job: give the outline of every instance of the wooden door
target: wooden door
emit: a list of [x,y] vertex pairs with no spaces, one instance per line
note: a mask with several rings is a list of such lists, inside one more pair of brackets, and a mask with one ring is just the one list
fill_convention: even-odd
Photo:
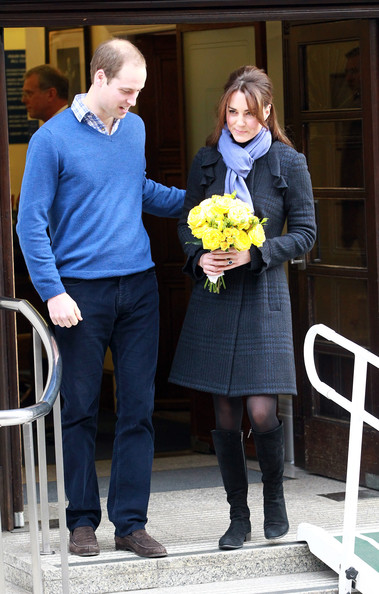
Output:
[[[185,188],[186,173],[184,167],[182,126],[180,119],[178,69],[176,34],[140,35],[134,41],[146,58],[148,75],[145,87],[138,99],[138,112],[144,121],[146,128],[146,169],[148,177],[165,185]],[[150,238],[153,259],[156,267],[160,298],[160,338],[158,364],[156,378],[156,408],[189,409],[189,398],[183,389],[167,381],[177,342],[185,314],[186,302],[185,278],[182,272],[184,257],[177,233],[177,219],[161,218],[144,214],[144,224]]]
[[[295,462],[313,472],[339,479],[345,479],[349,417],[348,413],[311,389],[303,364],[303,343],[306,330],[315,323],[324,323],[344,336],[374,352],[379,353],[378,330],[377,245],[378,229],[378,141],[378,62],[377,23],[373,21],[347,21],[313,24],[285,25],[286,64],[285,69],[287,104],[286,122],[292,131],[297,148],[306,154],[313,184],[318,230],[317,240],[303,271],[295,265],[290,265],[290,283],[293,307],[299,396],[294,402],[295,442]],[[314,350],[320,379],[346,397],[351,397],[353,359],[347,352],[319,337]],[[373,429],[365,428],[361,483],[379,487],[378,435]],[[366,409],[377,416],[379,412],[378,374],[371,368],[367,385]]]

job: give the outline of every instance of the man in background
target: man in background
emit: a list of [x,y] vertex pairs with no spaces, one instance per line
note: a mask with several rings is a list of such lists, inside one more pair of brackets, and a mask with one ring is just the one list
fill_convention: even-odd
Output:
[[[69,80],[61,71],[49,65],[40,65],[30,69],[25,73],[22,96],[22,101],[26,108],[30,118],[40,120],[44,123],[55,115],[68,107]],[[16,288],[17,294],[22,294],[25,290],[25,284],[29,284],[29,276],[21,252],[17,235],[14,233],[14,255],[16,278]],[[27,298],[39,311],[42,315],[46,316],[46,308],[41,304],[34,302],[34,293],[29,294],[29,288]]]
[[41,65],[28,70],[25,75],[23,88],[22,101],[26,107],[29,117],[33,119],[38,119],[45,122],[68,107],[68,100],[69,82],[67,77],[58,70],[49,65]]

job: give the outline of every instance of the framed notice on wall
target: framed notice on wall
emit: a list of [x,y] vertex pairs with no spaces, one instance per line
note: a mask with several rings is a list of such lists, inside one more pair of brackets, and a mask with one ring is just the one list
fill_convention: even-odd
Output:
[[88,42],[88,30],[83,27],[78,28],[46,30],[46,44],[48,63],[57,68],[69,78],[69,105],[72,101],[73,97],[77,94],[86,92],[89,85],[89,74],[87,66]]
[[25,106],[22,102],[22,97],[24,77],[26,66],[26,57],[24,48],[14,50],[5,50],[5,72],[7,99],[8,122],[9,144],[27,144],[31,136],[38,126],[38,120],[29,120]]

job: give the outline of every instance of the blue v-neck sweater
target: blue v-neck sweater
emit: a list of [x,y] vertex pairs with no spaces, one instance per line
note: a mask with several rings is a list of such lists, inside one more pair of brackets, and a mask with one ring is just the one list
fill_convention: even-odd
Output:
[[71,109],[67,109],[44,124],[33,136],[29,144],[21,192],[17,229],[22,249],[32,281],[42,299],[46,300],[65,291],[60,277],[92,279],[127,275],[145,270],[153,266],[149,238],[142,222],[142,211],[160,216],[175,217],[180,215],[185,192],[174,187],[168,188],[145,177],[145,127],[140,117],[132,113],[126,115],[113,135],[106,135],[77,120]]

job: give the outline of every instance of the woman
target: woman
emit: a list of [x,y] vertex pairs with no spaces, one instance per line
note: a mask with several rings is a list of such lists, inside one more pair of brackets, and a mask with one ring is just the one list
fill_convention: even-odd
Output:
[[[304,155],[297,153],[278,124],[273,101],[271,81],[263,71],[253,66],[244,66],[231,74],[219,103],[217,124],[207,143],[195,156],[189,176],[183,213],[178,226],[180,240],[188,259],[183,270],[196,281],[191,297],[170,375],[170,382],[213,394],[216,428],[211,432],[230,508],[230,526],[219,542],[220,549],[239,549],[251,535],[250,514],[247,502],[248,483],[241,425],[245,401],[262,475],[264,502],[264,531],[266,539],[276,539],[285,535],[289,528],[283,492],[284,445],[282,424],[277,417],[277,394],[296,394],[296,388],[290,302],[284,263],[309,251],[315,241],[315,220],[311,182]],[[266,240],[260,248],[253,246],[248,250],[207,251],[196,245],[187,223],[188,211],[204,199],[215,194],[232,193],[235,189],[239,198],[250,204],[256,216],[267,219],[265,226]],[[207,276],[225,274],[226,288],[215,294],[203,288]],[[281,235],[286,221],[287,231]]]

